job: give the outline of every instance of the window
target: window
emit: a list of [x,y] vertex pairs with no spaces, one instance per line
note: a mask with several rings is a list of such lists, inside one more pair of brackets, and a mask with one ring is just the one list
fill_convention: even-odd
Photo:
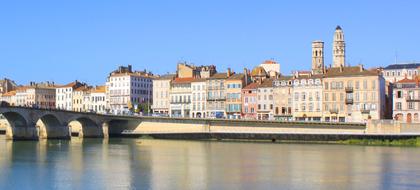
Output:
[[414,103],[412,102],[408,102],[408,109],[414,109]]
[[328,90],[329,86],[328,84],[330,83],[326,82],[324,84],[326,90]]
[[401,102],[397,102],[395,108],[396,106],[396,110],[401,110],[402,109],[402,105]]
[[397,98],[402,98],[402,91],[397,91]]
[[359,81],[356,81],[355,85],[355,89],[359,89],[360,86]]

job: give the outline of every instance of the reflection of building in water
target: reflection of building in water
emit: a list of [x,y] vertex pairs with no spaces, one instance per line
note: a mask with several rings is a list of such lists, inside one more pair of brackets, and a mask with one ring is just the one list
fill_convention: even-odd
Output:
[[208,155],[204,152],[206,148],[205,146],[207,143],[200,142],[184,141],[147,140],[141,140],[141,144],[138,146],[139,152],[142,152],[141,157],[145,153],[149,153],[151,170],[150,189],[207,189],[206,185],[208,184],[207,180],[208,178],[206,169],[208,168],[206,161]]

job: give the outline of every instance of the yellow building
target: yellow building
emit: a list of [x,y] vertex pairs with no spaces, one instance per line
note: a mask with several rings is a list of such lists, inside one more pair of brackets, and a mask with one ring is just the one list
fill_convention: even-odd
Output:
[[385,81],[380,72],[375,69],[373,70],[365,70],[362,65],[351,67],[339,67],[327,69],[324,80],[324,93],[323,97],[324,101],[323,104],[324,108],[323,112],[324,120],[334,122],[338,121],[343,122],[362,122],[371,119],[383,119],[385,114]]

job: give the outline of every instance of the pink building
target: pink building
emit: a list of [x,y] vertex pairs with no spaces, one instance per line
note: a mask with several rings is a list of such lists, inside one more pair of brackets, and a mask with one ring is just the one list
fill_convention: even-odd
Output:
[[257,112],[256,114],[257,108],[257,88],[259,84],[257,83],[251,83],[243,88],[242,91],[242,118],[247,119],[257,119]]

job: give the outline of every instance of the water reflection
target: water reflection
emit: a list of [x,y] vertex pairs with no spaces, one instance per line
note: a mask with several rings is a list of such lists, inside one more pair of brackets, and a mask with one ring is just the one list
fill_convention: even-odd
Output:
[[69,141],[51,140],[13,142],[4,140],[4,136],[0,136],[0,188],[27,189],[39,188],[46,189],[188,189],[330,189],[389,189],[402,188],[411,189],[420,188],[420,158],[419,148],[326,145],[290,144],[252,143],[196,141],[177,141],[130,139],[85,139],[73,138]]

